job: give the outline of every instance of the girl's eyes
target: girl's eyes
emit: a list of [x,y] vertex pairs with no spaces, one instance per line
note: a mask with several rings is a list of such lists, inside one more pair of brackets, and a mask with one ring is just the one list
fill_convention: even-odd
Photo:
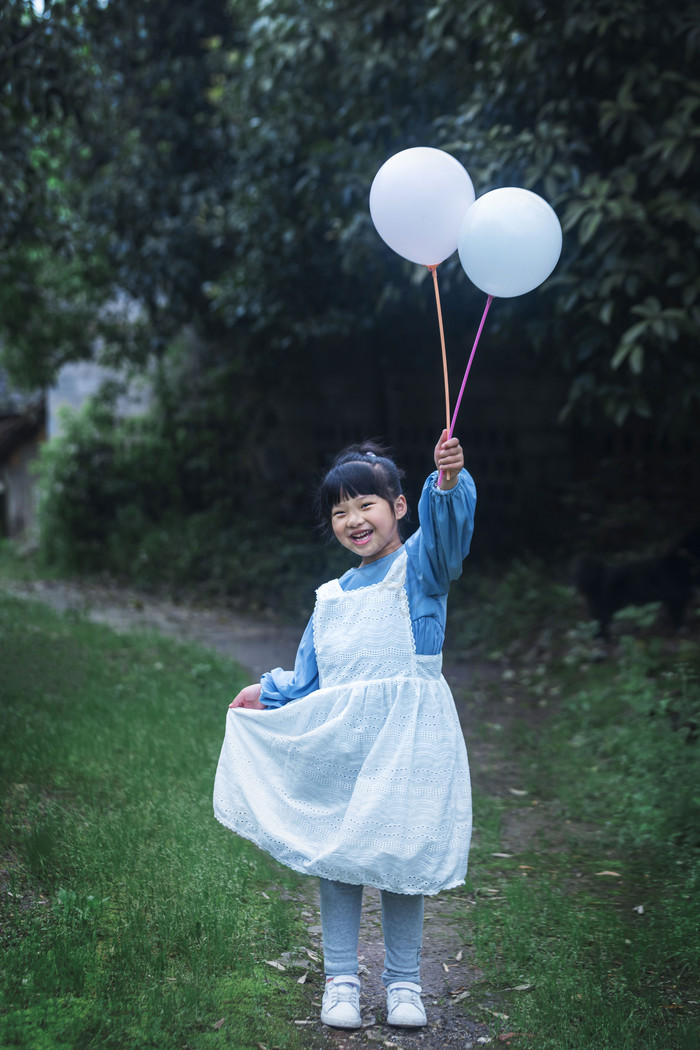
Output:
[[[365,499],[360,504],[360,509],[364,510],[373,507],[376,503],[376,499]],[[340,509],[332,510],[332,518],[338,518],[345,515],[348,511],[338,508]]]

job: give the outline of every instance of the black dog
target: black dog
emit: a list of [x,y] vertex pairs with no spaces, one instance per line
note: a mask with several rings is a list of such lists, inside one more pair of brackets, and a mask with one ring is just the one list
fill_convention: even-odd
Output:
[[686,609],[692,598],[694,587],[700,584],[700,525],[698,525],[661,556],[610,566],[599,559],[586,555],[580,557],[575,564],[573,573],[575,586],[585,599],[591,618],[598,621],[600,638],[608,639],[611,620],[615,612],[629,605],[642,605],[652,602],[663,602],[675,630],[682,625]]

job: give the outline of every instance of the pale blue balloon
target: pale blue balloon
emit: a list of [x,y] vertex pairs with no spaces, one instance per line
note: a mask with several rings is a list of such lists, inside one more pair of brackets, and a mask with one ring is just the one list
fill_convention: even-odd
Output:
[[479,197],[463,216],[458,238],[459,258],[467,276],[481,290],[495,297],[515,297],[530,291],[542,284],[555,268],[562,250],[562,229],[556,214],[544,199],[531,191],[514,186],[490,191]]

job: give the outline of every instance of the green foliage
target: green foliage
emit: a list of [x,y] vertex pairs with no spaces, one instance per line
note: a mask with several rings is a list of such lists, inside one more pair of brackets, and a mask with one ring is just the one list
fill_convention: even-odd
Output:
[[78,412],[64,415],[64,433],[42,446],[39,515],[42,550],[47,560],[67,569],[89,571],[112,565],[119,549],[132,554],[143,532],[160,520],[162,513],[177,506],[179,497],[172,454],[160,427],[151,419],[128,419],[117,421],[110,401],[90,401]]
[[303,993],[290,974],[273,974],[263,961],[304,940],[293,902],[267,886],[295,888],[296,880],[214,821],[210,793],[228,702],[243,682],[240,668],[197,646],[182,646],[145,634],[125,636],[58,616],[40,607],[4,598],[0,600],[0,631],[4,644],[0,782],[4,817],[0,834],[5,884],[0,905],[0,946],[4,963],[0,980],[0,1045],[37,1050],[88,1046],[142,1048],[230,1046],[252,1050],[258,1040],[292,1050],[303,1042],[288,1018],[295,1009],[306,1009]]
[[118,419],[112,401],[105,393],[102,399],[90,401],[78,412],[65,412],[62,432],[41,448],[39,467],[39,529],[41,558],[55,571],[90,573],[105,571],[139,585],[195,590],[254,608],[272,608],[291,620],[311,611],[314,591],[320,580],[342,573],[348,565],[339,548],[327,546],[309,529],[297,523],[283,526],[265,523],[254,489],[242,504],[234,492],[234,477],[241,464],[233,445],[230,413],[223,403],[220,428],[216,419],[198,419],[198,399],[177,406],[169,427],[157,407],[143,417]]
[[613,820],[622,842],[633,847],[675,848],[681,844],[700,847],[700,750],[697,731],[700,726],[700,664],[696,646],[687,645],[683,660],[664,653],[661,646],[628,637],[623,639],[614,675],[606,665],[592,667],[586,660],[586,647],[571,650],[565,657],[565,665],[576,669],[576,677],[562,693],[562,724],[542,741],[542,760],[555,779],[563,778],[564,767],[577,791],[568,801],[573,815]]
[[[643,616],[622,614],[628,634],[612,647],[597,643],[588,624],[576,623],[577,608],[541,567],[517,565],[499,579],[479,581],[478,600],[460,610],[463,636],[468,639],[477,696],[482,676],[495,701],[519,705],[520,717],[502,720],[485,769],[474,768],[476,840],[470,860],[469,905],[462,918],[473,939],[475,962],[485,974],[472,994],[469,1007],[501,1034],[517,1033],[524,1050],[587,1050],[594,1047],[690,1050],[697,1042],[699,953],[695,932],[700,922],[700,837],[700,739],[700,653],[695,622],[684,639],[667,639]],[[501,783],[499,800],[482,796],[478,788],[485,771],[488,783]],[[507,610],[513,608],[513,624],[509,630]],[[498,645],[489,647],[489,632]]]
[[[465,656],[499,658],[505,651],[519,652],[538,641],[540,646],[575,615],[576,603],[572,588],[562,583],[558,576],[552,578],[544,562],[533,560],[526,562],[516,559],[502,566],[468,564],[465,576],[451,591],[448,627],[448,640],[451,649]],[[533,639],[533,625],[538,635]]]
[[28,387],[50,384],[63,361],[92,355],[99,310],[112,289],[113,277],[105,274],[95,236],[84,229],[76,203],[82,189],[72,179],[74,158],[80,153],[82,120],[94,94],[95,71],[84,19],[89,12],[99,9],[99,0],[47,2],[43,16],[38,14],[30,0],[6,0],[0,12],[0,183],[4,205],[0,217],[0,333],[4,360],[17,382]]
[[[373,174],[391,151],[432,138],[431,122],[440,112],[450,89],[438,56],[430,57],[421,46],[428,5],[410,0],[398,16],[390,4],[324,3],[249,4],[244,1],[235,5],[245,27],[245,47],[233,52],[218,51],[211,57],[219,75],[218,105],[233,135],[237,159],[230,206],[211,219],[220,235],[230,238],[235,259],[210,292],[214,308],[230,324],[245,322],[279,347],[349,335],[393,346],[392,326],[406,302],[416,297],[404,278],[415,269],[404,265],[378,242],[369,218],[366,199]],[[395,277],[389,295],[384,282]]]
[[677,651],[667,649],[655,636],[659,619],[658,605],[619,611],[616,632],[625,631],[614,654],[608,655],[594,637],[595,623],[578,621],[582,608],[571,587],[559,583],[544,564],[515,562],[504,571],[493,568],[475,573],[468,589],[459,587],[451,604],[448,631],[449,650],[464,659],[486,659],[502,673],[508,692],[526,692],[542,709],[552,709],[547,732],[536,734],[536,754],[530,772],[539,792],[545,789],[561,798],[574,818],[612,822],[625,846],[671,848],[681,845],[700,846],[700,746],[700,658],[695,641],[682,642]]
[[[231,241],[235,260],[208,289],[215,312],[230,326],[244,325],[265,334],[265,348],[288,346],[295,336],[305,349],[315,336],[345,336],[366,325],[367,337],[392,356],[400,350],[392,335],[401,312],[421,313],[407,276],[416,272],[378,245],[366,205],[368,187],[379,165],[393,151],[427,141],[450,150],[466,163],[480,193],[495,185],[522,184],[542,192],[557,208],[567,234],[564,256],[543,300],[502,304],[490,335],[506,344],[532,342],[563,363],[572,378],[569,403],[623,421],[629,413],[665,412],[667,422],[699,401],[693,349],[698,335],[700,273],[692,261],[698,228],[696,187],[699,162],[692,119],[700,100],[695,72],[699,43],[697,5],[673,3],[651,9],[646,0],[630,0],[611,14],[607,0],[569,0],[555,9],[544,4],[409,2],[398,15],[390,5],[327,2],[322,7],[295,3],[236,5],[244,34],[234,51],[218,45],[212,53],[216,87],[211,94],[230,130],[238,161],[231,175],[235,193],[211,219],[213,232]],[[449,309],[463,315],[463,277],[455,258],[441,268]],[[332,297],[328,293],[326,274],[334,274]]]
[[128,5],[111,4],[88,20],[87,27],[99,73],[98,91],[87,117],[86,150],[76,166],[83,189],[80,209],[94,237],[103,246],[113,285],[142,308],[146,329],[142,352],[159,356],[185,324],[204,325],[210,337],[218,334],[207,315],[209,304],[203,289],[217,276],[231,248],[211,232],[210,219],[231,196],[230,171],[236,161],[226,126],[209,99],[213,83],[208,60],[213,46],[233,47],[237,37],[236,20],[219,1],[205,0],[174,4],[169,0],[139,0]]
[[92,357],[96,336],[119,329],[113,319],[105,326],[98,323],[97,315],[102,297],[93,289],[100,267],[98,258],[88,264],[69,249],[65,253],[50,244],[30,245],[19,242],[0,254],[0,323],[3,332],[2,361],[17,383],[28,389],[38,389],[54,382],[58,369],[67,361]]
[[[698,337],[700,276],[694,248],[700,226],[697,186],[700,164],[695,115],[700,105],[700,86],[696,74],[700,36],[700,9],[696,3],[652,4],[644,0],[611,6],[604,0],[568,0],[558,5],[472,3],[457,14],[449,0],[440,5],[440,24],[445,42],[461,35],[479,18],[479,71],[470,95],[441,124],[450,131],[453,147],[474,155],[490,181],[506,185],[510,179],[543,192],[559,213],[565,233],[564,256],[549,287],[558,323],[549,333],[573,378],[568,403],[622,422],[629,413],[663,415],[666,421],[698,404],[700,385],[692,361]],[[547,329],[538,324],[532,334],[542,346],[547,343]]]
[[30,0],[6,0],[0,14],[0,130],[3,147],[0,157],[0,184],[3,190],[3,208],[0,217],[0,244],[3,249],[22,240],[32,240],[36,243],[56,235],[59,219],[55,191],[60,172],[56,150],[59,145],[55,132],[56,126],[75,112],[87,88],[81,33],[80,4],[61,2],[48,5],[45,18],[37,14]]
[[[31,375],[47,375],[63,358],[88,354],[77,325],[51,331],[49,303],[96,308],[117,289],[142,307],[142,328],[133,339],[120,330],[109,333],[123,359],[142,362],[163,349],[184,324],[195,324],[208,345],[225,337],[243,355],[246,371],[255,375],[294,346],[301,372],[311,376],[319,346],[350,337],[396,361],[405,359],[405,334],[421,323],[425,305],[407,278],[421,276],[380,244],[368,216],[367,191],[376,169],[393,151],[426,142],[451,150],[466,164],[480,193],[497,184],[523,184],[543,193],[558,210],[566,233],[563,259],[544,293],[501,305],[490,332],[501,345],[534,343],[564,365],[571,378],[569,403],[622,421],[630,412],[673,419],[699,402],[694,348],[698,332],[698,156],[695,123],[700,97],[695,71],[700,43],[697,3],[628,0],[611,11],[608,0],[566,0],[560,5],[410,0],[401,7],[335,0],[319,4],[236,0],[227,7],[209,0],[174,5],[168,0],[103,5],[87,0],[80,4],[52,4],[40,20],[28,3],[12,3],[3,23],[7,74],[13,87],[0,118],[9,137],[17,136],[21,166],[7,175],[17,201],[36,212],[37,222],[14,219],[15,257],[6,275],[17,300],[29,248],[48,243],[64,262],[70,258],[82,291],[60,285],[45,298],[38,275],[30,278],[46,323],[29,342],[29,354],[10,356],[15,370],[34,357]],[[455,258],[443,266],[444,294],[455,319],[477,311]],[[29,67],[47,71],[35,85],[28,78]],[[11,342],[28,338],[15,323]]]
[[[501,861],[499,874],[491,872],[490,887],[497,887],[498,901],[479,901],[470,916],[475,927],[475,955],[501,1000],[498,1016],[508,1017],[497,1026],[519,1034],[523,1048],[586,1050],[593,1045],[610,1050],[630,1050],[642,1046],[647,1050],[691,1050],[697,1039],[697,1017],[689,999],[694,999],[698,960],[696,939],[692,932],[700,916],[693,894],[700,872],[697,864],[668,873],[666,888],[651,883],[628,861],[614,863],[623,876],[609,888],[594,884],[593,857],[577,853],[571,861],[562,855],[548,857],[548,872],[541,871],[542,853],[519,856],[531,863],[521,867]],[[647,908],[635,913],[631,901],[646,901]]]

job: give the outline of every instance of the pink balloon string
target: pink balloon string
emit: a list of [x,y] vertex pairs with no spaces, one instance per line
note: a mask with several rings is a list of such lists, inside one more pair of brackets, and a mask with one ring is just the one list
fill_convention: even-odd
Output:
[[[493,295],[489,294],[487,300],[467,365],[456,403],[448,435],[448,439],[453,436],[456,421],[469,374],[479,341],[493,297]],[[440,471],[438,479],[439,486],[444,472]]]

